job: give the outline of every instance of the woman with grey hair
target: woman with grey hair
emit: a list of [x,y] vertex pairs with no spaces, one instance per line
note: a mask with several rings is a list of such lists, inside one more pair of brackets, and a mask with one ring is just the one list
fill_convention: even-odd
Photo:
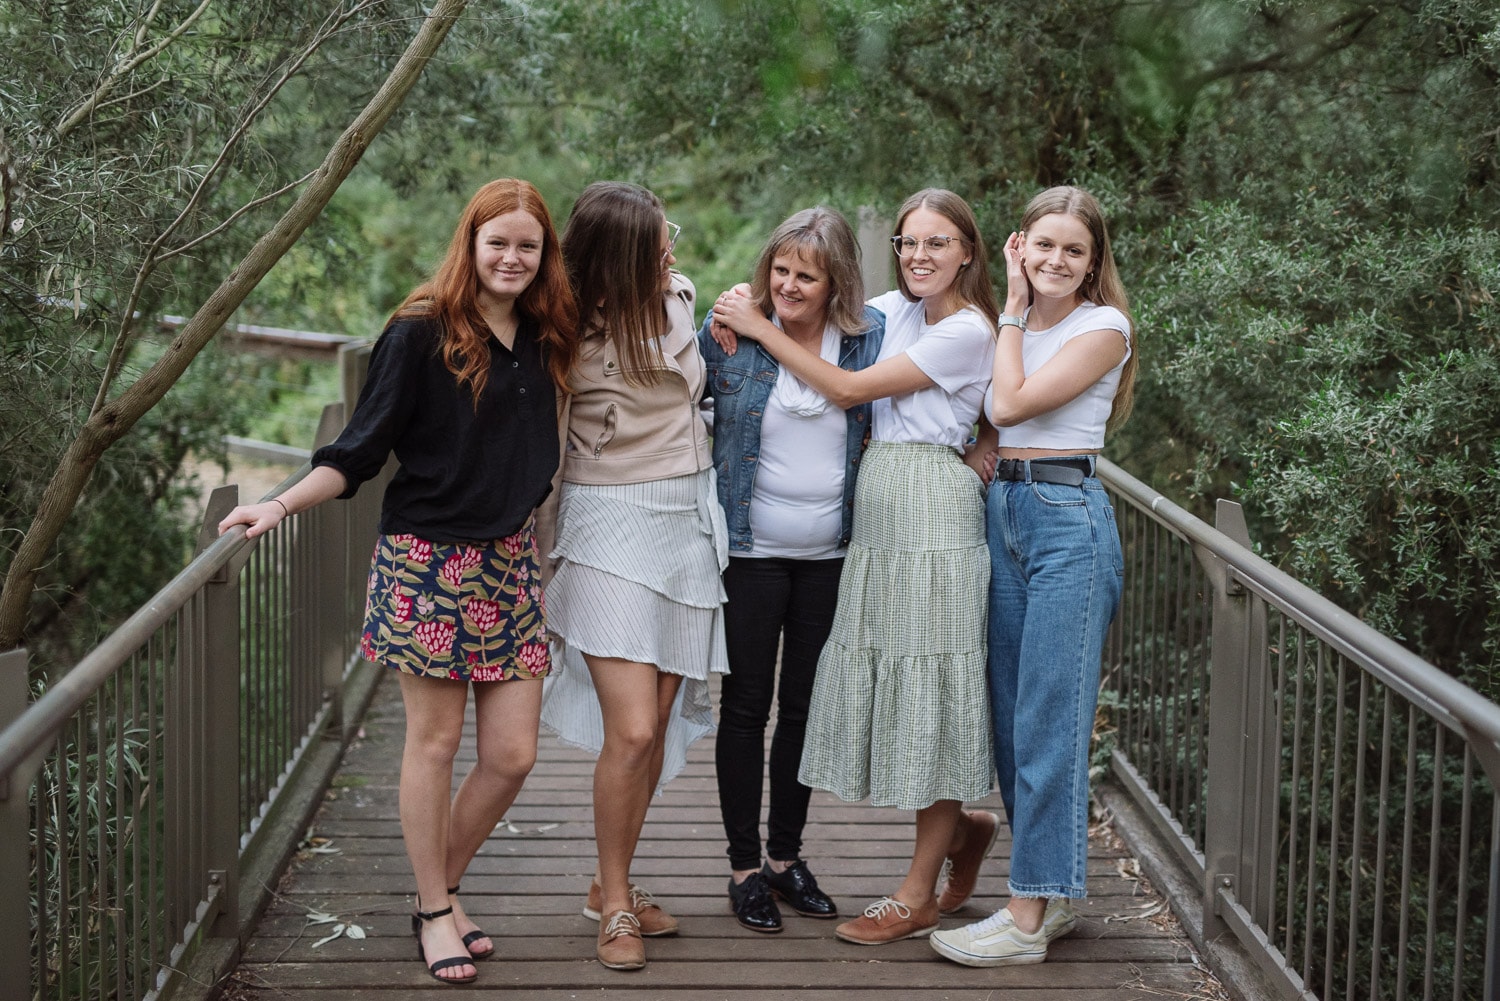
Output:
[[974,467],[984,448],[966,449],[989,382],[997,308],[987,272],[985,248],[970,206],[950,190],[924,188],[902,204],[893,236],[899,287],[869,302],[887,318],[878,362],[854,373],[825,362],[770,323],[739,295],[719,298],[714,317],[742,337],[756,341],[805,382],[842,408],[873,401],[873,437],[858,479],[853,528],[830,636],[819,658],[799,778],[840,798],[917,812],[910,868],[901,886],[835,930],[844,941],[871,946],[932,933],[942,908],[935,890],[945,858],[954,860],[953,880],[966,881],[992,843],[997,821],[991,814],[964,814],[961,801],[981,798],[990,792],[990,719],[985,680],[985,621],[989,558],[985,535],[982,481]]
[[[842,409],[777,362],[773,354],[751,341],[731,356],[713,340],[711,316],[698,333],[714,401],[713,450],[720,499],[729,528],[730,558],[723,577],[726,595],[725,626],[731,671],[722,681],[715,769],[732,873],[728,888],[731,908],[742,925],[758,933],[783,930],[777,897],[804,917],[834,918],[838,912],[800,856],[811,789],[797,778],[817,660],[832,626],[839,580],[851,531],[856,472],[869,435],[871,407],[867,401]],[[862,370],[876,361],[884,331],[884,315],[865,305],[856,238],[846,219],[831,209],[816,207],[795,213],[772,232],[755,267],[748,300],[759,314],[807,351],[846,371]],[[770,748],[770,797],[764,865],[759,827],[766,757],[764,737],[775,691],[777,720]]]

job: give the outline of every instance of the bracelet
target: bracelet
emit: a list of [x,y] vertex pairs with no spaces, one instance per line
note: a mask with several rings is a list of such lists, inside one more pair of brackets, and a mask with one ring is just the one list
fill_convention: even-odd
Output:
[[283,515],[283,519],[288,518],[290,514],[289,510],[285,504],[278,498],[272,498],[271,500],[279,505],[282,509],[284,513]]
[[1025,331],[1025,321],[1023,317],[1018,315],[1002,314],[998,317],[997,326],[997,330],[1007,325],[1013,325]]

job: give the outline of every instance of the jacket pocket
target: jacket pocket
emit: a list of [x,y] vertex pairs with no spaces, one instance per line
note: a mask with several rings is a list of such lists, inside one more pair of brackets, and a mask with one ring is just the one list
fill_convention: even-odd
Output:
[[748,381],[749,374],[746,370],[738,369],[731,369],[720,367],[714,375],[711,385],[711,394],[715,396],[736,394],[742,390]]

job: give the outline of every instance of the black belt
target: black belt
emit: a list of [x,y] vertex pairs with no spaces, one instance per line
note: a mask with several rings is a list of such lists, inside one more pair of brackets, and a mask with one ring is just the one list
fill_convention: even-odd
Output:
[[997,461],[993,479],[999,481],[1014,481],[1039,482],[1072,486],[1081,486],[1085,478],[1095,476],[1095,461],[1093,457],[1063,457],[1059,458],[1019,459],[1001,459]]

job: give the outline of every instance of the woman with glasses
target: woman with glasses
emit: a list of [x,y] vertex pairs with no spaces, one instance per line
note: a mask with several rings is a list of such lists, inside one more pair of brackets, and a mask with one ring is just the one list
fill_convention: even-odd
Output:
[[[724,574],[726,635],[731,672],[722,681],[715,757],[719,796],[732,874],[727,892],[738,923],[756,932],[782,931],[777,897],[802,916],[834,919],[838,912],[800,855],[811,790],[797,776],[817,660],[832,625],[841,569],[850,535],[856,475],[871,423],[868,402],[840,409],[752,341],[730,356],[713,340],[709,316],[698,334],[714,403],[713,451],[720,499],[728,521],[731,556]],[[748,295],[758,312],[800,346],[846,371],[873,365],[883,340],[883,316],[865,305],[857,242],[848,221],[830,209],[818,207],[797,212],[776,228],[759,256]],[[765,736],[775,691],[777,719],[770,749],[770,795],[764,865],[760,829],[766,754]]]
[[1076,922],[1070,901],[1086,894],[1089,756],[1105,634],[1120,601],[1123,563],[1112,507],[1094,469],[1106,434],[1124,420],[1131,408],[1136,362],[1127,298],[1112,255],[1102,212],[1095,198],[1077,188],[1057,187],[1035,196],[1004,248],[1008,290],[985,411],[999,429],[999,459],[986,503],[992,558],[988,647],[997,772],[1012,835],[1008,904],[987,919],[932,935],[933,949],[956,962],[981,967],[1042,962],[1050,941],[1072,930]]
[[[800,772],[801,781],[854,802],[868,796],[873,804],[917,811],[915,841],[907,876],[900,887],[836,929],[837,936],[856,944],[875,945],[930,933],[938,925],[939,905],[934,892],[945,858],[993,838],[993,827],[962,823],[961,801],[987,796],[991,784],[990,725],[984,674],[986,591],[989,571],[980,477],[963,460],[988,382],[996,308],[978,228],[968,204],[948,190],[924,189],[902,204],[893,240],[899,263],[898,289],[869,301],[887,320],[878,362],[861,371],[847,372],[800,346],[740,295],[721,296],[713,315],[737,334],[758,342],[785,367],[840,408],[873,401],[873,436],[857,480],[852,534],[842,575],[833,630],[819,658]],[[968,452],[977,464],[983,448]]]
[[[446,984],[470,983],[495,946],[458,902],[459,884],[471,860],[510,807],[535,761],[543,680],[552,668],[543,617],[533,513],[550,489],[561,451],[555,402],[566,386],[576,351],[577,314],[552,222],[540,193],[527,181],[500,178],[478,189],[463,213],[436,274],[405,298],[374,345],[366,381],[348,424],[336,441],[314,453],[309,474],[274,500],[234,508],[219,524],[220,532],[244,523],[247,539],[269,531],[289,516],[336,497],[350,497],[394,455],[401,464],[385,489],[361,641],[361,656],[397,671],[407,721],[399,784],[400,827],[417,885],[416,913],[411,917],[419,955],[433,977]],[[475,706],[477,762],[453,795],[452,776],[471,688]]]
[[592,785],[598,866],[583,913],[601,922],[596,948],[600,962],[615,970],[645,966],[644,937],[676,934],[678,922],[629,879],[631,863],[652,792],[683,767],[687,743],[713,730],[707,676],[727,670],[721,611],[727,544],[723,516],[715,497],[707,432],[698,410],[706,375],[695,337],[693,284],[671,267],[678,228],[667,221],[658,196],[634,184],[600,182],[589,185],[576,202],[561,242],[582,322],[579,356],[568,384],[571,397],[553,558],[558,562],[547,590],[549,626],[563,654],[563,666],[546,691],[542,720],[565,740],[599,754]]

